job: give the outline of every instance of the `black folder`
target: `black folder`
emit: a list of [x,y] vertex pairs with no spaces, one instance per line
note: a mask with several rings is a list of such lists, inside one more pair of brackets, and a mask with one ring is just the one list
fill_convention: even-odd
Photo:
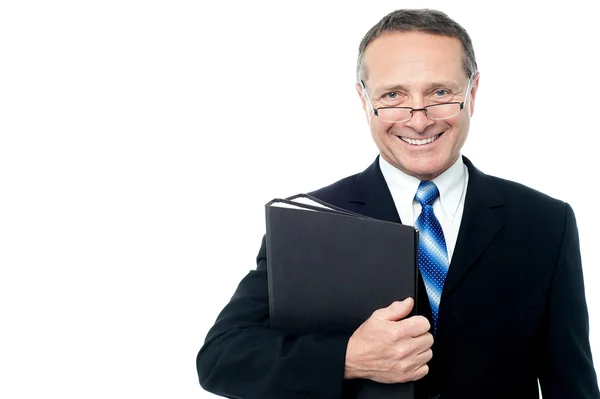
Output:
[[[299,194],[286,199],[275,199],[266,204],[267,244],[267,266],[271,328],[294,334],[322,332],[342,332],[351,334],[377,309],[389,306],[393,301],[402,300],[408,297],[416,298],[418,232],[414,227],[375,219],[341,209],[305,194]],[[414,384],[382,384],[366,380],[359,380],[349,383],[356,391],[356,397],[362,399],[414,399]]]

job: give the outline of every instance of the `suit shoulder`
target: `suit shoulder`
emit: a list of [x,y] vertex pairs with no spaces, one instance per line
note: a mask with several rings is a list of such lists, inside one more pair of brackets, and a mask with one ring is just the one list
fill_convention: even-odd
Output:
[[342,202],[347,198],[348,194],[354,185],[359,173],[353,175],[343,178],[333,183],[326,186],[313,191],[309,193],[311,195],[323,201],[327,202],[331,204],[336,205]]
[[532,212],[541,212],[546,214],[551,213],[562,213],[568,205],[563,201],[550,196],[542,192],[517,182],[493,176],[487,175],[488,181],[506,198],[507,202],[514,205]]

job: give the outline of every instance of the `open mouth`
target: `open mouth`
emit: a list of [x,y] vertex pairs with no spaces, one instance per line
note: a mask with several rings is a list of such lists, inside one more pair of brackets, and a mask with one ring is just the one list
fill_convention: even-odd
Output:
[[420,140],[412,139],[404,137],[399,137],[401,140],[409,144],[416,146],[420,146],[432,143],[433,142],[439,138],[443,133],[441,133],[437,135],[429,138]]

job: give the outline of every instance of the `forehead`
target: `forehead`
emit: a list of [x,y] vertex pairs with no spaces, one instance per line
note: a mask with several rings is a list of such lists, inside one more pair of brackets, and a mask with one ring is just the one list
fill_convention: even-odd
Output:
[[457,38],[429,34],[420,32],[395,32],[383,35],[371,42],[365,51],[364,60],[368,78],[366,83],[372,86],[400,84],[406,85],[419,84],[425,84],[435,81],[452,81],[461,82],[466,79],[462,67],[462,44]]

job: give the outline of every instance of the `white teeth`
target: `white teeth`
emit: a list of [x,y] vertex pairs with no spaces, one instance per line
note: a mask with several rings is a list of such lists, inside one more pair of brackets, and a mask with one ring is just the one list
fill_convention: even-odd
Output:
[[402,140],[410,144],[415,145],[422,145],[430,143],[436,140],[440,135],[441,134],[439,134],[435,136],[427,139],[419,140],[409,139],[411,138],[400,137],[401,139]]

